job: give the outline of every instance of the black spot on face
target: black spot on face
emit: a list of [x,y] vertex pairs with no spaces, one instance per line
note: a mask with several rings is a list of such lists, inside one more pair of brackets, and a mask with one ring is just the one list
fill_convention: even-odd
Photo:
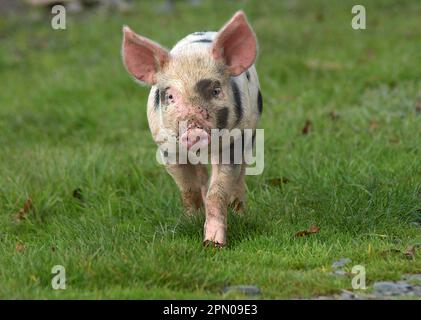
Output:
[[195,90],[206,100],[210,100],[215,97],[215,90],[220,90],[221,86],[219,81],[215,81],[210,79],[203,79],[199,81],[198,81],[195,86]]
[[258,98],[257,102],[259,114],[262,114],[263,108],[263,100],[262,95],[260,90],[259,88],[258,94]]
[[170,88],[165,88],[167,89],[163,89],[159,90],[160,94],[159,93],[161,105],[165,107],[169,104],[169,103],[167,95],[167,90]]
[[237,116],[236,124],[234,125],[237,125],[241,120],[243,115],[243,111],[241,98],[241,94],[237,84],[235,81],[236,80],[231,79],[231,86],[233,94],[234,99],[236,118]]
[[218,129],[222,129],[226,128],[228,120],[229,111],[230,110],[226,107],[223,108],[218,110],[217,113],[216,120],[217,118],[217,127]]
[[155,109],[158,109],[159,108],[160,100],[160,90],[158,89],[156,89],[154,97],[154,101]]

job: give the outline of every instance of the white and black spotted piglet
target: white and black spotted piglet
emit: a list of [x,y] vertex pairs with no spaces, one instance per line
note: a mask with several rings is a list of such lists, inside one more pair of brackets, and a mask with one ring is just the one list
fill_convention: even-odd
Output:
[[[159,138],[163,128],[174,135],[188,150],[199,140],[202,145],[211,145],[211,129],[256,129],[257,122],[262,112],[262,97],[260,92],[258,78],[254,64],[257,53],[257,39],[243,12],[239,11],[217,32],[196,32],[179,41],[171,51],[150,40],[131,31],[128,27],[124,27],[123,54],[124,63],[129,73],[138,81],[152,86],[147,105],[148,122],[155,142],[159,145],[163,140]],[[245,163],[236,164],[231,161],[227,164],[219,163],[211,163],[211,175],[209,180],[207,169],[204,164],[167,164],[166,169],[173,178],[181,191],[182,199],[188,213],[193,213],[204,204],[206,212],[206,220],[204,228],[204,244],[220,247],[226,245],[227,215],[227,207],[232,204],[236,211],[242,208],[245,195]],[[187,123],[186,130],[179,132],[180,122]]]

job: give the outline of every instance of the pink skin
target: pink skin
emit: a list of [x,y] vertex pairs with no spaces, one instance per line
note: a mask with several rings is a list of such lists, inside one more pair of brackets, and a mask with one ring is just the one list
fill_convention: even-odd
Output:
[[169,97],[169,103],[176,108],[176,114],[175,116],[178,120],[178,122],[187,121],[187,127],[185,132],[180,132],[180,139],[179,141],[189,149],[194,145],[200,148],[207,147],[210,141],[210,136],[209,134],[210,130],[213,126],[209,120],[210,116],[207,110],[199,107],[195,107],[190,104],[186,103],[179,91],[171,87],[167,89],[167,95]]
[[189,149],[194,145],[195,145],[199,148],[203,148],[207,146],[208,146],[210,139],[209,135],[205,130],[196,128],[192,128],[194,129],[189,129],[184,133],[182,135],[180,139],[181,144],[182,143]]
[[123,30],[124,35],[123,48],[123,60],[128,71],[137,79],[151,85],[155,84],[156,80],[155,76],[160,67],[161,67],[168,61],[169,57],[168,51],[156,43],[146,38],[136,34],[128,27],[124,27]]
[[231,19],[219,32],[212,49],[212,54],[215,59],[224,61],[233,76],[239,75],[252,65],[256,57],[257,51],[257,42],[254,34],[248,23],[246,18],[243,12],[237,12]]

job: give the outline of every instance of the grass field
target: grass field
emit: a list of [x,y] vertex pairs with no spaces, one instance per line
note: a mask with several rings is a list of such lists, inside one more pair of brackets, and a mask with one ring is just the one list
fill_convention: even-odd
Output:
[[[358,263],[366,268],[368,293],[374,281],[398,279],[404,274],[421,272],[420,252],[409,258],[392,250],[405,251],[407,247],[421,242],[420,229],[416,222],[421,223],[421,111],[415,111],[421,92],[421,3],[417,1],[358,1],[367,8],[367,29],[355,31],[351,27],[353,1],[206,1],[195,7],[180,1],[173,13],[159,13],[160,3],[139,1],[129,14],[109,13],[93,9],[76,16],[67,15],[67,30],[55,31],[50,26],[50,14],[35,15],[29,12],[0,18],[0,298],[242,298],[241,294],[222,294],[226,285],[257,285],[262,293],[258,298],[307,298],[338,293],[343,289],[352,290],[350,275],[332,277],[332,263],[343,257],[352,259],[345,272]],[[264,110],[260,127],[265,129],[265,169],[262,176],[249,176],[247,210],[242,216],[229,212],[228,247],[220,251],[202,247],[203,214],[193,219],[183,216],[178,190],[163,168],[155,160],[155,147],[149,132],[146,117],[147,90],[134,83],[123,68],[120,56],[121,28],[125,23],[136,31],[170,47],[183,36],[194,31],[218,29],[240,7],[247,13],[260,41],[260,54],[257,64],[264,100]],[[53,265],[62,265],[66,268],[67,290],[52,290]],[[30,197],[33,202],[22,221],[14,222],[14,216]],[[294,237],[295,233],[309,228],[314,223],[321,231],[306,237]],[[301,133],[307,119],[312,123],[309,134]],[[276,183],[276,178],[288,178],[288,183]]]

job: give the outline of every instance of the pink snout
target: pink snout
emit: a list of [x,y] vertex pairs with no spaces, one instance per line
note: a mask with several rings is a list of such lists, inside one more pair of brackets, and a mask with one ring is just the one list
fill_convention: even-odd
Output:
[[198,128],[191,128],[182,134],[179,141],[189,149],[194,145],[199,149],[208,146],[210,139],[209,135],[205,130]]

